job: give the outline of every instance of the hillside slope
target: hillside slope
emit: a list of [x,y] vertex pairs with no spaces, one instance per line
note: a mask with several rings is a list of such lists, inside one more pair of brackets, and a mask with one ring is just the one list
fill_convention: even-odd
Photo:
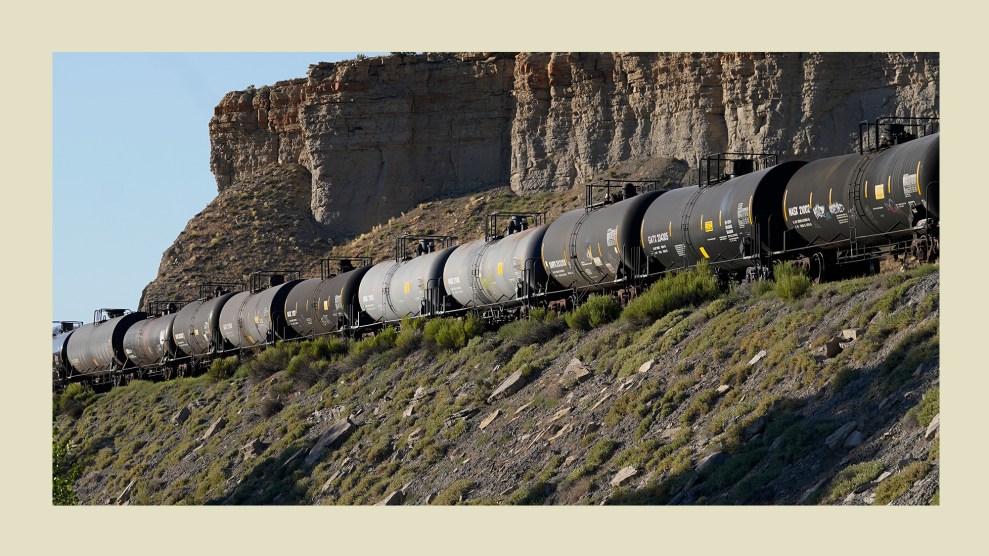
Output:
[[[643,322],[625,318],[581,332],[554,317],[511,323],[473,338],[461,349],[448,350],[429,340],[437,330],[386,335],[351,343],[335,341],[272,348],[225,379],[208,376],[157,383],[136,382],[101,396],[76,419],[57,417],[58,440],[67,442],[84,471],[74,486],[83,504],[373,504],[381,502],[413,504],[809,504],[929,504],[939,497],[937,398],[939,375],[939,272],[933,266],[813,286],[795,300],[783,300],[770,283],[744,286],[693,307],[685,307]],[[852,339],[829,343],[847,329]],[[501,388],[514,377],[523,377],[511,388]]]

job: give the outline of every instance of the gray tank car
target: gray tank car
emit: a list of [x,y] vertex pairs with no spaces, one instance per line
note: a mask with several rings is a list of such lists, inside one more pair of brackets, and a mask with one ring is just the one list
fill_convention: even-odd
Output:
[[124,351],[130,361],[139,367],[149,367],[163,364],[167,360],[174,359],[178,352],[178,348],[174,340],[173,329],[176,314],[169,314],[159,317],[151,317],[136,323],[129,328],[125,334],[123,342]]
[[357,326],[372,321],[361,308],[358,302],[358,293],[360,282],[372,267],[366,266],[325,279],[313,279],[303,280],[291,290],[286,298],[284,311],[286,322],[300,338],[328,334],[342,328]]
[[286,324],[284,314],[286,297],[301,280],[292,280],[254,293],[247,291],[234,294],[223,306],[220,312],[219,325],[222,337],[235,348],[246,348],[270,343],[276,340],[295,337],[295,331]]
[[221,311],[225,304],[236,294],[228,293],[214,298],[198,300],[190,303],[181,308],[176,314],[173,326],[173,334],[176,345],[185,356],[199,356],[224,350],[230,344],[225,344],[219,325]]
[[[128,361],[123,344],[125,334],[130,327],[148,316],[144,312],[131,312],[102,321],[85,325],[74,331],[66,347],[66,354],[75,374],[95,374],[124,369]],[[113,311],[110,315],[118,314]]]

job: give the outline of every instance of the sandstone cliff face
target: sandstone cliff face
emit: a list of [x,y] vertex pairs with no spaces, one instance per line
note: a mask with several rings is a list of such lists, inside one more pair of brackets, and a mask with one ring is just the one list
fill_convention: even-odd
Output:
[[508,183],[516,193],[573,186],[607,170],[658,157],[672,158],[693,169],[704,154],[726,151],[779,152],[782,160],[828,156],[852,151],[856,143],[859,122],[884,115],[933,116],[938,114],[939,59],[937,54],[891,53],[500,53],[400,55],[311,66],[308,77],[224,96],[211,122],[212,166],[220,190],[270,164],[300,164],[311,172],[311,215],[334,237],[354,236],[426,199],[478,191]]
[[557,54],[521,54],[517,57],[515,86],[516,114],[513,122],[511,185],[517,191],[569,186],[629,160],[667,156],[686,161],[694,169],[698,158],[715,151],[780,153],[781,160],[830,156],[850,152],[856,145],[859,121],[890,114],[905,116],[935,116],[938,112],[938,56],[934,54],[809,54],[789,53]]

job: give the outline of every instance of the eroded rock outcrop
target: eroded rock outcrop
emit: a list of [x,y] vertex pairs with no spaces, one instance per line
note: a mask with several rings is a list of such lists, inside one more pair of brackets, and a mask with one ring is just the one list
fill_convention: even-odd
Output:
[[509,183],[517,193],[571,186],[603,173],[658,158],[680,161],[679,177],[691,182],[698,157],[723,150],[779,153],[782,159],[820,157],[848,152],[856,145],[858,122],[884,115],[930,116],[938,114],[939,59],[937,54],[895,53],[467,53],[402,55],[311,66],[307,78],[227,94],[217,107],[210,128],[212,148],[211,164],[220,191],[266,165],[296,163],[308,168],[312,177],[311,215],[334,236],[352,236],[429,198],[467,193]]

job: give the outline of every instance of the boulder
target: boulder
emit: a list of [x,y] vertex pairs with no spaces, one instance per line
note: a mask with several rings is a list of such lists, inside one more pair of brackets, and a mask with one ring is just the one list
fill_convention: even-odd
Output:
[[724,394],[730,390],[732,386],[727,384],[723,384],[718,387],[716,391],[719,396]]
[[842,341],[849,342],[857,340],[858,338],[865,330],[857,328],[855,329],[845,329],[841,331],[840,337]]
[[401,490],[397,490],[392,492],[382,500],[374,505],[379,506],[402,505],[404,502],[404,494]]
[[618,472],[610,481],[611,486],[615,487],[619,487],[633,477],[638,474],[638,470],[635,467],[627,466],[618,471]]
[[188,419],[191,414],[191,409],[187,405],[177,412],[171,419],[172,424],[177,425],[181,425]]
[[311,466],[317,462],[325,450],[343,441],[355,430],[356,426],[349,419],[345,419],[334,424],[324,433],[310,450],[305,461],[305,466]]
[[762,350],[756,354],[748,363],[749,366],[755,365],[757,363],[768,354],[766,350]]
[[651,359],[641,364],[637,371],[639,373],[646,373],[652,368],[655,363],[655,359]]
[[479,425],[479,429],[483,430],[491,424],[501,413],[501,409],[496,409],[496,410],[483,419]]
[[838,429],[826,438],[825,443],[832,450],[836,450],[853,431],[857,428],[857,424],[854,420],[843,425]]
[[835,357],[842,352],[842,348],[841,343],[839,338],[833,338],[827,341],[825,345],[825,353],[826,357],[831,358]]
[[862,433],[860,431],[856,430],[849,435],[845,441],[843,445],[846,448],[851,448],[856,447],[862,444],[864,438]]
[[510,396],[521,389],[527,383],[527,378],[523,376],[521,370],[517,370],[504,380],[487,399],[488,404],[501,399]]
[[696,466],[694,471],[698,474],[703,474],[712,470],[718,465],[724,462],[728,458],[727,454],[720,450],[705,456]]
[[592,374],[590,370],[577,358],[572,358],[564,371],[559,383],[568,389],[588,379]]
[[939,430],[939,412],[932,420],[928,426],[925,433],[925,439],[931,440],[938,434]]
[[212,437],[214,434],[224,427],[227,421],[222,417],[214,421],[211,425],[205,432],[200,439],[201,441],[205,441]]
[[253,458],[263,453],[267,445],[265,444],[258,438],[244,445],[241,449],[242,454],[245,460]]

